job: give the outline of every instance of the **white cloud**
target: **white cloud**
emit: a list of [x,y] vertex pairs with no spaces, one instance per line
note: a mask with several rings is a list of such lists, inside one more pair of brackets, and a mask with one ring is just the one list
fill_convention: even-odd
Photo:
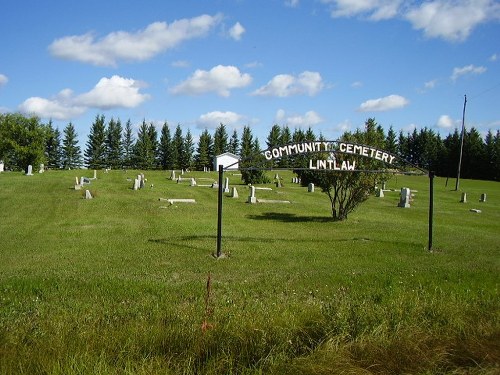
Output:
[[197,122],[199,128],[210,128],[214,129],[222,123],[227,126],[233,127],[239,124],[242,120],[245,117],[241,115],[234,112],[228,111],[224,112],[220,111],[213,111],[200,116]]
[[294,8],[299,6],[299,0],[285,0],[285,4],[286,6]]
[[450,116],[446,115],[441,115],[436,123],[437,127],[445,129],[449,129],[454,127],[455,123]]
[[86,93],[75,96],[71,89],[65,89],[61,91],[53,98],[49,99],[38,97],[31,97],[24,101],[19,107],[21,112],[37,115],[42,118],[50,118],[58,120],[68,120],[80,116],[90,108],[108,109],[113,108],[131,108],[136,107],[149,98],[149,95],[140,93],[139,90],[143,85],[133,79],[123,78],[115,75],[110,78],[102,78],[93,89]]
[[493,54],[490,58],[489,60],[493,62],[494,62],[498,60],[498,58],[497,54]]
[[287,115],[283,109],[279,109],[276,114],[275,118],[275,122],[279,123],[283,123],[296,128],[314,126],[324,121],[319,114],[314,111],[309,111],[302,115],[295,114],[293,115]]
[[190,39],[206,36],[222,19],[221,15],[203,15],[189,19],[176,20],[169,25],[165,22],[156,22],[149,25],[144,29],[133,33],[122,31],[113,32],[100,39],[96,39],[95,35],[91,33],[63,37],[54,41],[49,47],[51,54],[59,58],[78,61],[95,65],[114,66],[120,60],[133,61],[142,61],[147,60]]
[[363,85],[364,84],[360,81],[356,81],[352,83],[351,86],[353,88],[361,88]]
[[357,111],[363,112],[378,111],[385,111],[402,108],[408,105],[409,101],[405,98],[399,95],[391,95],[382,98],[372,99],[368,100],[361,104]]
[[366,15],[368,18],[376,21],[395,17],[397,14],[402,1],[400,0],[322,0],[322,2],[331,6],[331,16],[335,18],[342,17],[350,17],[360,15]]
[[177,68],[186,68],[190,66],[190,65],[189,61],[183,60],[178,60],[171,63],[171,66]]
[[363,17],[373,21],[385,20],[395,18],[405,19],[411,23],[414,29],[422,30],[427,37],[434,38],[440,38],[450,41],[463,41],[468,37],[474,28],[483,23],[500,19],[500,5],[497,0],[431,0],[419,2],[414,2],[399,0],[320,0],[329,7],[333,18],[346,17]]
[[477,25],[499,17],[500,13],[500,5],[494,0],[435,0],[421,3],[418,7],[410,9],[405,16],[412,24],[415,29],[423,30],[426,36],[434,38],[437,37],[450,41],[462,41],[466,39]]
[[345,132],[350,131],[351,127],[352,129],[352,125],[351,121],[347,120],[344,120],[344,121],[336,125],[334,129],[337,131],[344,133]]
[[0,87],[4,85],[8,82],[8,77],[3,74],[0,74]]
[[432,81],[428,81],[424,83],[424,88],[428,90],[435,88],[436,84],[437,84],[437,80],[430,80]]
[[229,31],[229,36],[235,40],[239,41],[246,30],[245,29],[238,21]]
[[461,77],[462,76],[470,74],[478,75],[479,74],[485,73],[487,69],[486,68],[481,66],[477,67],[473,65],[470,65],[459,68],[454,68],[452,73],[451,78],[454,81]]
[[241,73],[237,67],[219,65],[214,67],[210,71],[200,70],[196,70],[188,79],[171,89],[171,93],[178,95],[179,94],[197,95],[209,92],[216,92],[219,96],[229,97],[231,89],[244,87],[250,84],[253,78],[247,73]]
[[139,90],[145,85],[140,82],[135,80],[114,75],[110,78],[102,78],[92,90],[87,93],[81,95],[76,98],[77,103],[90,107],[104,109],[123,107],[124,108],[131,108],[136,107],[149,98],[149,95],[140,93]]
[[317,72],[305,71],[296,77],[291,75],[283,74],[277,75],[270,80],[266,85],[261,87],[253,92],[253,95],[268,96],[288,97],[288,96],[305,94],[311,96],[315,95],[322,90],[324,86],[321,75]]

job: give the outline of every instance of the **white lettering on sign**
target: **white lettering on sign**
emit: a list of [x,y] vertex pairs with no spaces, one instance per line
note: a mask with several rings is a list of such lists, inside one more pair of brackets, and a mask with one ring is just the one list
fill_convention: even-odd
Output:
[[[264,151],[264,155],[267,160],[277,159],[282,157],[307,153],[318,153],[325,152],[358,155],[371,158],[392,165],[396,158],[396,156],[374,147],[346,142],[326,141],[313,141],[309,142],[298,143],[275,147],[268,150]],[[338,165],[334,158],[326,160],[321,160],[327,164],[320,163],[320,168],[316,167],[310,169],[332,169],[341,168],[337,170],[354,170],[355,162],[346,162],[345,167],[347,169],[342,169],[343,162]],[[328,168],[321,168],[324,164]]]

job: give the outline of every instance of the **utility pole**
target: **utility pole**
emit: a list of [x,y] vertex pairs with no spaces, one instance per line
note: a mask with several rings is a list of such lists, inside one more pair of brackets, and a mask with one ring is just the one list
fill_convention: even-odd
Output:
[[463,150],[464,137],[465,129],[465,115],[467,99],[466,95],[464,95],[463,115],[462,120],[462,127],[461,134],[460,149],[458,167],[457,171],[457,175],[455,191],[459,191],[459,183],[461,170],[461,166]]

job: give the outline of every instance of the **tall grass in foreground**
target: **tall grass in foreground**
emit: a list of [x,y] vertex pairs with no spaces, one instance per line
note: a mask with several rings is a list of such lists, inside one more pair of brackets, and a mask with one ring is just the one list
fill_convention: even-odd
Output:
[[[137,171],[103,173],[89,186],[97,198],[84,201],[80,192],[71,189],[74,177],[86,171],[49,172],[31,177],[10,173],[0,174],[0,373],[5,374],[314,374],[353,373],[492,374],[500,372],[499,234],[500,190],[497,182],[461,181],[471,203],[459,204],[460,194],[444,187],[443,179],[436,179],[434,253],[427,252],[428,178],[395,176],[389,183],[389,188],[408,186],[418,191],[410,209],[397,208],[398,192],[387,193],[384,199],[371,198],[354,212],[346,222],[334,223],[329,219],[329,202],[323,193],[306,194],[305,189],[287,182],[284,188],[258,192],[262,197],[291,200],[289,205],[246,205],[247,187],[239,185],[240,199],[224,199],[223,250],[229,257],[217,260],[210,255],[215,251],[217,192],[209,188],[194,188],[167,180],[166,172],[146,172],[148,188],[132,192],[130,180]],[[159,198],[196,198],[196,205],[166,206]],[[488,193],[488,202],[478,203],[479,193]],[[482,214],[470,213],[469,208],[481,208]],[[230,176],[232,184],[239,183],[238,176]],[[197,177],[217,176],[198,173]]]

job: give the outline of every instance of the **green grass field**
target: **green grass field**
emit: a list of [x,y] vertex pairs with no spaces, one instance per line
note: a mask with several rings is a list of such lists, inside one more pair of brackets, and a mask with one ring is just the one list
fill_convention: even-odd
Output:
[[[13,172],[0,173],[0,374],[240,374],[496,374],[500,372],[500,184],[492,182],[461,180],[461,191],[467,192],[468,203],[459,203],[461,192],[453,191],[454,180],[445,188],[445,179],[435,178],[434,252],[427,252],[429,185],[427,176],[393,176],[386,187],[397,190],[404,186],[417,190],[411,209],[398,208],[399,192],[387,192],[384,198],[371,197],[343,222],[332,222],[328,197],[319,191],[308,193],[306,188],[291,183],[292,172],[281,172],[286,186],[270,191],[257,190],[257,197],[291,201],[291,204],[247,204],[248,189],[230,171],[225,174],[238,189],[240,199],[224,197],[222,250],[227,257],[215,259],[217,226],[217,190],[168,180],[169,172],[146,171],[146,188],[134,192],[131,188],[138,171],[98,171],[98,178],[86,187],[96,198],[83,200],[83,191],[74,190],[75,177],[92,177],[91,171],[49,171],[31,176]],[[169,205],[158,198],[195,198],[197,203]],[[189,176],[218,179],[216,173],[192,172]],[[479,202],[480,193],[487,193],[487,202]],[[470,213],[471,208],[481,209],[482,213]]]

